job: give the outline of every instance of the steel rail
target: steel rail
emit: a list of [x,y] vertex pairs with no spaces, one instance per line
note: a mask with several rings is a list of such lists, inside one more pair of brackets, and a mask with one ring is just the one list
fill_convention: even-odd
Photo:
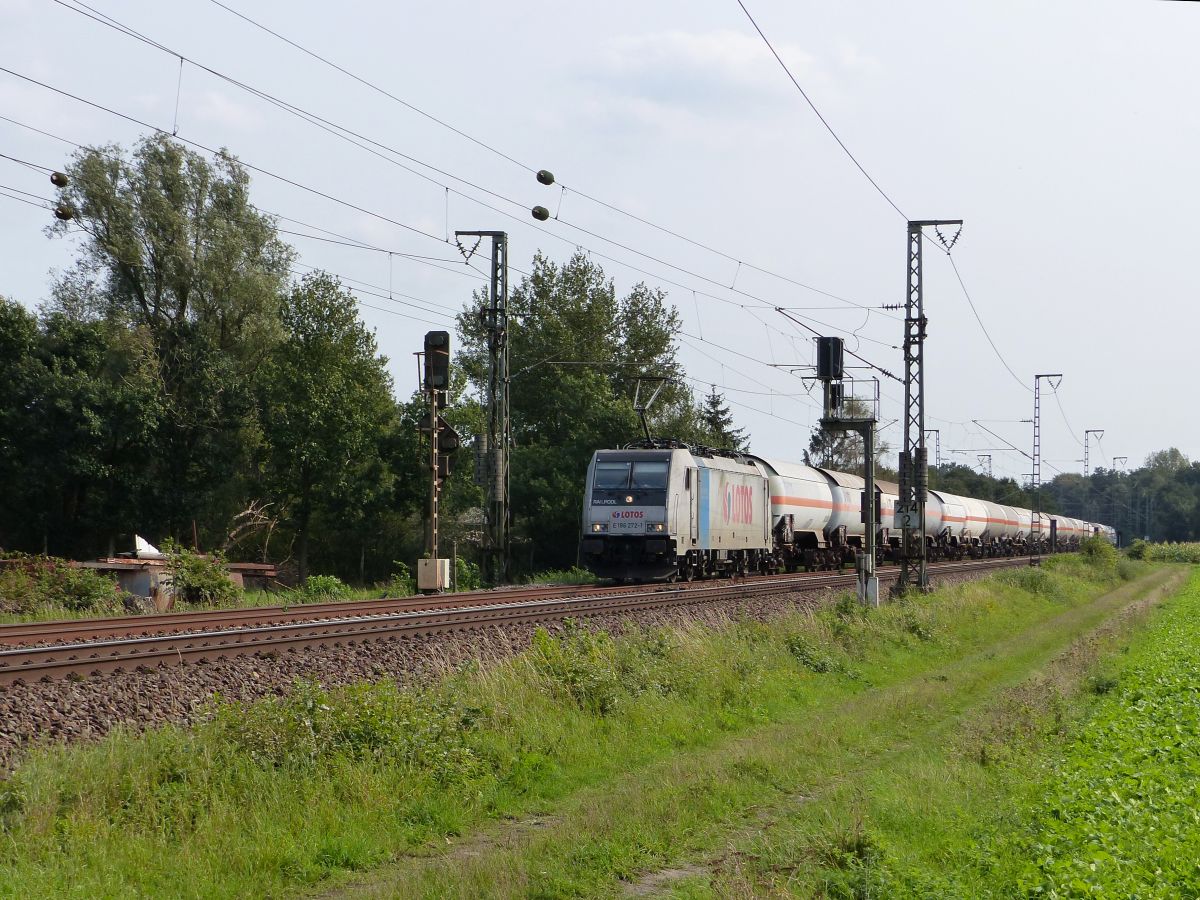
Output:
[[[666,590],[631,592],[616,595],[527,600],[462,606],[438,610],[410,611],[292,623],[20,648],[0,651],[0,686],[66,677],[86,677],[97,674],[142,671],[200,661],[212,662],[251,654],[273,655],[286,650],[344,645],[506,625],[551,621],[565,618],[626,613],[773,594],[853,586],[857,577],[853,574],[785,576],[711,584],[676,586]],[[952,574],[1027,564],[1024,558],[938,564],[938,574]]]
[[196,631],[225,626],[239,627],[362,615],[367,616],[406,611],[432,610],[585,594],[589,596],[645,590],[670,590],[670,584],[640,586],[552,585],[523,588],[468,591],[446,594],[304,604],[183,611],[99,618],[16,623],[0,625],[0,645],[18,646],[47,641],[62,643],[78,640],[144,636],[162,633]]
[[[371,616],[396,612],[446,609],[464,606],[564,597],[670,591],[675,585],[662,583],[638,585],[551,585],[469,591],[421,596],[225,609],[177,611],[151,614],[0,624],[0,646],[24,646],[32,644],[81,642],[110,638],[147,636],[155,634],[193,632],[226,627],[242,627],[347,617],[356,615]],[[818,578],[830,574],[825,571],[771,576],[746,575],[749,580],[765,580],[773,578]]]

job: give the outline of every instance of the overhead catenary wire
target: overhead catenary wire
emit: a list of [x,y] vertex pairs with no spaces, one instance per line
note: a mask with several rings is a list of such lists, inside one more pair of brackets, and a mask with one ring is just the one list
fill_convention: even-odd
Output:
[[807,104],[852,163],[886,202],[903,218],[908,221],[908,217],[867,171],[829,123],[793,74],[746,6],[743,0],[736,0],[743,12],[791,82],[801,95]]
[[[427,232],[329,194],[324,191],[308,186],[252,163],[242,162],[247,168],[352,209],[367,214],[434,240],[444,242],[444,238],[440,238]],[[1,71],[110,114],[166,136],[166,130],[98,103],[91,101],[72,93],[0,66]],[[591,250],[599,257],[630,268],[652,277],[687,289],[689,286],[663,278],[657,273],[651,272],[632,265],[625,261]],[[745,309],[751,308],[750,304],[739,303],[707,292],[697,291],[698,294]],[[193,139],[175,135],[177,139],[215,155],[219,152]],[[756,300],[765,308],[770,305],[761,298],[744,291],[736,292]],[[704,279],[705,277],[689,270],[683,269],[687,274]],[[494,209],[476,198],[464,195],[468,199]],[[353,239],[353,245],[358,246],[366,244],[358,239]],[[706,280],[719,284],[711,279]],[[727,347],[725,352],[731,352]]]
[[1082,447],[1085,443],[1080,439],[1071,425],[1061,401],[1060,395],[1057,388],[1051,383],[1052,392],[1061,415],[1066,426],[1073,439]]
[[[257,26],[259,24],[254,22],[247,17],[230,8],[224,4],[217,2],[217,0],[213,0],[213,2],[229,11],[230,12],[243,18]],[[997,355],[1002,360],[1000,361],[1004,362],[1003,358],[1000,354],[994,343],[991,338],[990,334],[988,334],[986,328],[984,328],[981,319],[979,323],[989,341]],[[722,251],[710,247],[705,249],[707,249],[715,253],[725,256],[729,259],[738,261],[740,266],[741,260],[730,254],[726,254]],[[967,297],[968,301],[970,304],[973,312],[974,312],[978,321],[980,318],[978,312],[975,308],[974,304],[966,290],[965,285],[963,285],[964,293]],[[814,111],[822,120],[822,122],[834,137],[837,138],[836,134],[833,130],[820,114],[819,110],[817,110],[814,105]],[[603,203],[603,201],[600,201],[595,198],[589,196],[583,192],[576,189],[572,188],[573,192],[585,197],[590,200],[592,200],[599,203]],[[619,265],[628,265],[621,260],[616,259],[612,257],[607,257],[602,254],[596,254],[602,258],[605,258]],[[846,152],[860,169],[862,168],[857,161],[841,141],[842,140],[838,139],[839,144],[841,145]],[[658,278],[661,280],[666,281],[666,279],[661,279],[661,277],[654,273],[639,269],[635,269],[635,271],[640,271],[650,276],[651,277]],[[717,297],[714,295],[705,293],[706,298],[716,299],[725,302],[732,302],[737,305],[735,301],[727,301],[723,298]],[[689,275],[693,277],[705,278],[705,277],[689,270],[683,269],[680,271],[685,271]],[[770,46],[770,42],[766,38],[764,34],[763,35],[760,28],[759,30],[756,22],[755,27],[763,38],[766,43]],[[753,17],[751,17],[748,10],[746,10],[745,5],[740,3],[740,0],[739,3],[746,12],[747,16],[754,22]],[[961,284],[962,281],[961,276],[958,272],[957,266],[955,264],[954,268],[957,276],[958,276]],[[673,265],[665,260],[661,261],[655,260],[664,265],[671,266]],[[862,339],[870,341],[875,341],[876,339],[863,335]],[[455,271],[468,277],[473,277],[464,272],[460,269]],[[600,240],[608,241],[608,239],[601,235],[595,235]],[[1010,373],[1016,378],[1015,374],[1007,365],[1007,363],[1005,363],[1006,368],[1008,368]],[[464,132],[462,132],[463,136],[473,140],[475,140]],[[296,236],[303,236],[298,233],[292,232],[284,232],[286,233],[293,234]],[[344,72],[351,77],[357,77],[348,71]],[[310,52],[296,44],[298,50],[299,49],[304,50],[304,52]],[[802,94],[805,92],[803,90],[798,83],[795,85],[800,89]],[[510,160],[516,163],[524,168],[524,165],[515,160]],[[812,105],[811,99],[805,95],[805,99]],[[316,240],[317,238],[311,235],[308,235],[307,238]],[[635,250],[637,249],[627,248],[632,250],[630,252],[640,253],[640,251]],[[783,65],[782,60],[778,58],[778,54],[775,55],[780,64]],[[687,240],[691,240],[681,235],[677,235],[682,239]],[[752,298],[765,303],[761,298],[757,297]],[[893,346],[887,344],[884,342],[877,342],[885,346]],[[479,202],[474,198],[467,197],[474,202]],[[743,308],[750,308],[750,305],[746,304],[747,305],[743,305]],[[811,286],[802,285],[800,286],[812,289]],[[276,35],[278,37],[283,40],[287,40],[286,38],[282,38],[282,36]],[[870,178],[864,169],[863,174]],[[1028,390],[1029,388],[1022,383],[1022,386]],[[405,102],[397,98],[393,98],[400,102]],[[883,193],[881,189],[880,193],[886,197],[887,195]],[[846,301],[854,305],[858,305],[853,303],[853,301]],[[953,257],[951,257],[952,266],[954,263]],[[390,252],[388,251],[381,250],[377,252]],[[429,117],[436,121],[436,117]],[[329,61],[321,59],[324,63]],[[774,54],[774,49],[772,46],[772,53]],[[439,239],[445,241],[445,237]],[[748,263],[746,267],[752,267]],[[563,223],[566,224],[570,227],[570,223]],[[717,283],[711,279],[707,280]],[[1058,402],[1061,408],[1061,401]],[[336,64],[333,64],[335,68],[337,68]],[[484,188],[479,188],[482,190],[487,190]],[[366,214],[371,214],[368,210]],[[872,179],[872,184],[876,184],[875,183]],[[877,183],[875,186],[879,189]],[[680,285],[678,286],[685,287],[687,286]],[[787,67],[783,66],[786,71]],[[416,257],[415,253],[412,258]],[[481,144],[482,146],[486,146],[485,144]],[[312,55],[317,56],[316,54],[310,54]],[[896,211],[899,211],[898,206]],[[618,209],[617,211],[624,212]],[[844,330],[839,328],[839,331]],[[424,116],[425,114],[423,111],[422,113]],[[652,225],[654,223],[647,223]],[[450,177],[456,177],[454,176],[447,176]],[[774,273],[767,273],[770,274],[776,274]],[[65,8],[71,8],[70,6]],[[223,77],[222,75],[217,77]],[[446,127],[452,127],[451,125]],[[430,234],[425,236],[431,236]],[[676,281],[675,284],[679,284]],[[817,321],[816,319],[811,321]],[[817,324],[823,324],[822,322]],[[826,327],[832,327],[831,325]],[[292,44],[293,42],[288,41]],[[439,123],[442,124],[447,124],[445,123]],[[168,50],[167,52],[172,52]],[[513,202],[512,200],[508,202]],[[657,225],[653,227],[658,227]],[[672,283],[671,281],[667,283]],[[80,4],[81,6],[84,4]],[[611,207],[615,209],[615,207]],[[65,4],[62,5],[66,6]],[[266,30],[270,29],[263,29]],[[370,86],[374,87],[373,85]],[[1016,380],[1020,381],[1019,379]],[[790,77],[790,71],[789,74]],[[394,152],[390,151],[388,152]],[[892,205],[895,206],[895,204]],[[354,245],[357,246],[357,244]],[[1064,417],[1065,420],[1065,414]],[[1068,425],[1069,428],[1069,422]],[[395,152],[399,151],[394,151]]]
[[[501,150],[402,98],[385,88],[272,28],[218,0],[209,0],[215,5],[260,30],[364,86],[412,111],[527,172],[534,172],[539,168],[519,160]],[[686,235],[590,194],[574,185],[558,182],[561,190],[559,199],[560,209],[563,196],[568,191],[588,201],[650,228],[755,271],[801,288],[856,306],[856,302],[751,262]]]
[[[365,293],[371,296],[382,296],[387,299],[385,295],[376,294],[359,288],[347,287],[346,289],[354,296],[357,303],[363,307],[408,319],[440,327],[443,323],[426,319],[393,309],[374,306],[361,300],[358,296],[359,293]],[[43,199],[41,201],[28,199],[8,192],[11,190],[35,198],[37,195],[0,185],[0,197],[20,202],[24,204],[45,210],[53,209],[51,202]],[[344,280],[345,276],[330,272],[337,277]]]
[[[465,266],[460,260],[450,257],[440,257],[414,253],[404,250],[383,248],[353,236],[323,228],[299,219],[256,206],[258,212],[279,220],[290,222],[305,228],[312,229],[333,237],[323,237],[276,227],[278,233],[391,255],[474,280],[478,277],[483,277],[487,274],[468,262]],[[0,115],[1,120],[84,151],[95,153],[113,161],[123,161],[119,155],[110,153],[101,148],[83,144],[60,135],[43,130],[7,116]],[[55,171],[50,167],[27,163],[40,171]]]
[[[526,204],[441,168],[433,165],[266,92],[195,60],[122,23],[79,0],[52,0],[56,4],[171,56],[186,60],[192,65],[279,108],[412,174],[455,194],[511,217],[516,218],[475,198],[454,189],[433,177],[384,155],[379,151],[384,151],[509,204],[524,213]],[[555,216],[557,222],[580,233],[716,286],[725,287],[724,283],[589,229]],[[876,307],[861,304],[797,281],[792,283],[856,307],[875,311]],[[532,225],[523,217],[517,221],[567,243],[574,243],[546,228]],[[731,285],[727,288],[735,293],[746,294]]]
[[[691,338],[719,349],[723,352],[735,355],[752,361],[757,363],[762,364],[762,360],[758,359],[757,358],[709,340],[707,340],[701,336],[685,335],[680,336]],[[39,129],[33,129],[46,136],[73,145],[80,147],[83,149],[96,149],[94,148],[89,148],[58,135],[43,131]],[[350,238],[345,242],[349,245],[355,247],[361,247],[365,249],[371,249],[378,250],[381,252],[388,252],[354,238]],[[738,371],[739,375],[766,387],[771,387],[763,382],[750,376],[746,375],[737,370],[732,371]],[[208,152],[213,152],[207,148],[192,141],[186,138],[180,138],[176,138],[200,147]],[[19,125],[24,127],[24,124],[6,117],[0,117],[14,124]],[[75,98],[74,95],[69,95],[74,99],[78,99],[82,102],[88,105],[94,105],[89,101],[84,100],[81,98]],[[314,227],[295,219],[288,217],[290,221],[298,222],[306,227]],[[511,267],[516,271],[520,272],[527,275],[529,274],[516,267]],[[143,127],[148,127],[154,130],[154,126],[143,123],[137,123],[143,125]],[[124,118],[129,118],[118,112],[112,112],[119,117]],[[378,296],[382,299],[387,299],[386,294],[379,294]],[[781,396],[785,397],[790,396],[785,393],[776,391]],[[262,170],[257,167],[254,167],[256,171],[265,171],[267,170]],[[9,71],[1,67],[0,67],[0,71]],[[58,90],[52,87],[49,89],[57,91]],[[411,316],[405,316],[409,318],[416,318]],[[338,274],[332,272],[329,274]],[[261,210],[259,211],[266,212],[265,210]],[[350,236],[342,236],[346,238]],[[707,294],[704,296],[712,296]],[[428,320],[420,320],[424,322]],[[430,323],[434,325],[438,323]],[[603,257],[603,254],[597,254],[600,255]],[[716,299],[723,299],[721,298],[713,298]],[[161,129],[158,129],[161,133]],[[368,308],[372,308],[369,305]]]
[[[373,305],[362,300],[360,294],[384,300],[390,300],[401,303],[383,292],[381,286],[376,285],[350,277],[340,273],[314,266],[304,265],[303,267],[310,270],[320,269],[344,281],[359,285],[380,288],[378,292],[367,290],[362,287],[347,287],[363,307],[431,325],[439,326],[441,323],[405,312]],[[761,380],[747,374],[721,361],[722,366],[729,369],[742,377],[768,389],[761,394],[776,396],[792,400],[805,407],[816,408],[811,404],[806,404],[798,396],[774,389]],[[694,340],[714,347],[726,353],[738,356],[754,362],[762,364],[762,360],[696,335],[681,333],[679,338]],[[729,402],[760,414],[806,428],[811,427],[796,420],[769,411],[762,410],[745,403],[737,401],[731,398]],[[37,195],[21,191],[29,196],[41,201],[29,200],[21,200],[25,203],[47,209],[51,208],[51,202]],[[420,312],[443,316],[448,319],[453,319],[451,315],[433,310],[427,310],[413,304],[405,304]],[[71,144],[75,143],[59,136],[46,132],[41,132],[46,136]],[[714,357],[693,345],[692,349],[715,361],[719,361]],[[436,305],[431,302],[408,295],[401,295],[431,305]],[[355,238],[352,242],[343,242],[352,246],[361,246]],[[739,391],[743,389],[725,387],[730,391]],[[24,124],[2,117],[14,124]],[[702,379],[696,379],[697,383],[702,383]],[[11,199],[22,199],[13,196]],[[377,249],[368,246],[367,249]],[[308,227],[306,223],[301,223]]]
[[[36,197],[37,195],[0,185],[0,196],[45,210],[50,210],[53,206],[47,201],[38,202],[41,198],[37,200],[27,199],[30,197]],[[24,194],[27,196],[18,196],[18,194]],[[15,193],[8,193],[12,191]]]
[[[0,71],[126,121],[197,148],[218,158],[220,152],[196,140],[179,135],[172,135],[164,129],[138,118],[0,65]],[[239,163],[246,168],[291,186],[427,238],[445,244],[443,238],[379,212],[374,211],[240,158]],[[581,247],[596,256],[662,282],[689,291],[692,287],[591,248]],[[516,221],[525,222],[511,214],[475,197],[457,192],[465,199]],[[744,309],[750,305],[703,291],[697,290],[698,295]],[[764,308],[774,308],[770,301],[737,288],[736,293],[756,301]],[[721,283],[690,270],[680,269],[687,274],[722,287]],[[573,243],[551,232],[539,229],[555,238],[571,244]],[[528,275],[520,269],[510,265],[510,269]]]
[[1026,382],[1018,376],[1000,351],[983,321],[962,276],[954,256],[948,248],[939,247],[949,261],[956,278],[972,312],[991,348],[999,361],[1016,382],[1027,392],[1033,392]]

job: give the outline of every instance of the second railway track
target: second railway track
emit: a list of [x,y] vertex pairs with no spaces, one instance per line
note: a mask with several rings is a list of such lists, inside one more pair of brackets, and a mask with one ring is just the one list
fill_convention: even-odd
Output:
[[[790,592],[853,587],[854,574],[812,573],[759,577],[742,580],[642,587],[570,586],[438,596],[437,601],[420,598],[313,605],[305,607],[244,609],[93,621],[89,623],[34,623],[0,628],[0,642],[11,645],[0,652],[0,686],[67,677],[83,678],[105,673],[128,672],[255,654],[268,655],[298,649],[350,644],[514,624],[524,624],[606,614],[618,614]],[[934,574],[960,574],[1026,564],[1024,559],[1003,558],[930,566]],[[74,625],[87,638],[41,646],[10,646],[62,638],[65,628],[53,633],[48,626]]]

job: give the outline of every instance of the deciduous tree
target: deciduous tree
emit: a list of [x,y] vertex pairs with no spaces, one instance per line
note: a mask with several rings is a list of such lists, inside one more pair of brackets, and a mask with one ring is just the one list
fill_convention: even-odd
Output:
[[266,469],[273,494],[287,504],[296,534],[296,554],[301,580],[307,576],[310,530],[315,511],[336,507],[348,515],[359,514],[389,489],[390,475],[382,459],[382,442],[396,413],[391,381],[373,335],[359,319],[355,300],[334,277],[319,272],[308,275],[288,294],[280,317],[284,337],[268,357],[264,380],[264,427],[266,435]]

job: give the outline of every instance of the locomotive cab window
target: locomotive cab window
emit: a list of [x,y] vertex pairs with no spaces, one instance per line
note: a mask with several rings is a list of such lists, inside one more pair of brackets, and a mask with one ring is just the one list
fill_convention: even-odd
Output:
[[632,475],[630,487],[634,489],[653,490],[664,490],[667,486],[667,476],[669,463],[665,461],[644,461],[634,463],[632,469]]
[[598,490],[623,490],[629,486],[629,480],[631,464],[627,462],[597,462],[595,469],[594,482],[594,488]]

